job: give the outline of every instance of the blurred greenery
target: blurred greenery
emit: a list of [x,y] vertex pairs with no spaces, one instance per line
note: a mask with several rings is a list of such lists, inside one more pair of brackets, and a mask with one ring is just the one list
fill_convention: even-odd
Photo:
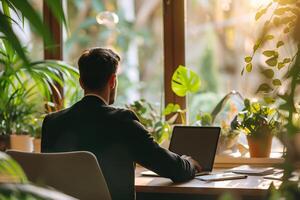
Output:
[[[162,25],[162,6],[159,1],[155,0],[151,2],[144,0],[135,0],[129,1],[125,4],[116,0],[106,1],[91,0],[87,2],[77,1],[67,1],[67,17],[69,21],[69,33],[66,39],[64,49],[65,60],[74,65],[83,50],[89,48],[96,46],[103,46],[111,48],[118,52],[122,58],[119,73],[119,83],[118,96],[116,104],[123,106],[138,99],[143,98],[155,103],[161,103],[163,80],[163,67]],[[99,24],[96,19],[97,16],[106,11],[118,15],[119,22],[113,25]]]
[[[300,190],[299,179],[295,182],[290,180],[293,172],[300,168],[295,164],[300,161],[300,153],[298,147],[300,129],[299,110],[299,95],[300,59],[299,55],[300,39],[299,35],[300,31],[300,19],[299,21],[300,12],[299,8],[300,0],[276,0],[258,10],[255,17],[257,21],[264,21],[261,33],[254,45],[252,54],[245,57],[246,66],[241,73],[243,73],[245,69],[249,74],[256,66],[252,64],[253,57],[258,54],[262,54],[265,60],[264,67],[262,74],[264,78],[256,92],[263,93],[266,98],[272,102],[277,100],[279,105],[278,108],[284,117],[283,128],[280,133],[279,137],[285,145],[287,149],[285,155],[285,161],[283,165],[284,172],[283,181],[279,188],[271,187],[270,199],[285,199],[290,200],[299,199],[300,195]],[[288,49],[288,53],[282,50]],[[265,43],[272,43],[272,46]],[[250,65],[254,68],[246,67]]]
[[[34,28],[39,35],[42,36],[45,42],[45,46],[48,47],[53,45],[53,41],[51,33],[48,26],[45,24],[43,22],[40,15],[35,10],[32,6],[28,0],[21,0],[23,1],[15,0],[1,0],[2,8],[0,11],[0,23],[1,21],[0,32],[4,35],[0,37],[4,40],[4,44],[7,50],[8,59],[12,59],[12,58],[16,52],[19,57],[23,60],[25,64],[29,63],[30,59],[23,50],[23,46],[20,41],[15,30],[13,29],[12,25],[14,22],[17,26],[21,27],[21,25],[17,24],[16,20],[11,18],[11,11],[13,11],[16,16],[21,20],[23,25],[26,18]],[[45,2],[49,7],[51,11],[53,11],[54,15],[59,22],[66,24],[66,20],[59,0],[45,0]]]
[[162,114],[157,111],[152,104],[143,99],[140,100],[136,101],[135,101],[131,104],[125,106],[129,109],[130,109],[135,112],[140,121],[150,133],[153,137],[158,143],[162,143],[164,140],[169,139],[171,132],[171,130],[170,123],[166,121],[162,118]]
[[5,153],[4,152],[0,152],[0,176],[2,176],[2,178],[6,178],[7,180],[7,182],[13,182],[24,183],[28,183],[28,180],[23,170],[16,161],[15,161],[9,156]]
[[201,79],[203,83],[201,90],[203,92],[209,92],[218,93],[219,91],[220,86],[219,77],[218,79],[219,74],[218,74],[215,62],[215,57],[211,48],[212,47],[206,47],[205,51],[204,51],[203,55],[200,60],[200,64],[199,73]]
[[[55,109],[58,105],[53,103],[53,94],[56,93],[59,95],[59,87],[63,87],[66,83],[70,87],[74,87],[78,81],[78,70],[61,61],[53,60],[44,60],[32,61],[30,57],[28,48],[22,46],[22,44],[20,49],[18,45],[19,39],[16,44],[11,42],[15,39],[5,34],[0,39],[0,107],[0,134],[29,134],[36,136],[40,135],[41,121],[41,115],[47,111]],[[42,35],[46,42],[46,48],[50,43],[49,33],[45,33],[48,29],[42,22],[38,13],[36,12],[28,1],[1,0],[3,13],[6,17],[2,19],[7,23],[7,29],[15,30],[11,27],[16,26],[22,30],[23,20],[27,19],[39,34]],[[46,1],[52,9],[56,6],[55,16],[59,18],[66,25],[63,13],[59,5],[59,1],[55,0],[50,2]],[[12,14],[18,17],[20,21],[10,18]],[[16,33],[13,31],[12,35]]]

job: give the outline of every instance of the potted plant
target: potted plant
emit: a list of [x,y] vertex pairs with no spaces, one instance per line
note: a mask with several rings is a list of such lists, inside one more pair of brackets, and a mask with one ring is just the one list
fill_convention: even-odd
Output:
[[33,152],[38,153],[42,152],[41,151],[41,124],[39,124],[39,126],[35,129],[33,137]]
[[252,102],[251,103],[249,99],[245,99],[244,104],[245,108],[236,116],[233,122],[233,127],[241,131],[246,134],[247,139],[249,147],[250,157],[268,157],[270,156],[272,141],[273,136],[274,136],[279,128],[278,113],[276,109],[265,106],[258,102]]
[[33,152],[38,153],[42,152],[41,151],[41,136],[42,122],[44,118],[44,113],[43,115],[39,115],[35,114],[37,115],[32,115],[30,121],[28,122],[29,126],[29,132],[31,136],[33,139]]
[[[66,80],[74,85],[78,78],[78,73],[76,69],[60,61],[53,60],[31,61],[27,54],[28,50],[21,45],[12,27],[13,24],[22,27],[18,22],[10,17],[12,12],[21,19],[28,18],[30,23],[43,38],[46,46],[50,44],[51,40],[50,32],[47,27],[42,21],[38,14],[27,1],[6,1],[2,1],[0,12],[0,20],[3,27],[0,31],[3,35],[0,39],[0,114],[0,146],[1,150],[5,150],[9,145],[9,141],[11,147],[21,150],[32,151],[32,138],[28,135],[32,134],[32,119],[39,113],[44,112],[46,106],[57,107],[52,102],[52,94],[58,90],[57,85],[63,87],[63,81]],[[63,11],[54,9],[60,8],[58,2],[46,1],[55,14],[59,20],[65,22]],[[35,102],[32,101],[32,96],[39,96]]]
[[36,111],[34,104],[25,101],[30,99],[31,91],[21,87],[14,90],[10,87],[9,90],[4,90],[0,97],[1,97],[1,103],[0,105],[1,109],[0,114],[1,112],[1,123],[0,127],[2,134],[10,136],[10,148],[23,151],[32,151],[32,138],[29,133],[30,129],[30,123],[31,119]]

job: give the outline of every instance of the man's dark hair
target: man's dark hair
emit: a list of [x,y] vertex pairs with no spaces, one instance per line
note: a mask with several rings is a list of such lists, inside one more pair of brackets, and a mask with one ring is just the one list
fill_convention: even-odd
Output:
[[120,58],[116,53],[109,49],[101,48],[94,48],[85,50],[78,60],[79,71],[82,83],[86,89],[94,90],[97,89],[103,89],[109,80],[112,74],[116,73]]

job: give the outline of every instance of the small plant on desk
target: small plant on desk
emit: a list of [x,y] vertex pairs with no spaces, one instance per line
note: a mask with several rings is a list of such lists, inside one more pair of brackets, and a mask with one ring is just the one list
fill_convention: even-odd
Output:
[[279,128],[278,113],[276,109],[265,106],[258,102],[252,102],[251,103],[249,99],[245,99],[244,103],[244,107],[243,111],[239,112],[232,123],[235,128],[241,131],[246,134],[248,142],[250,155],[252,157],[269,157],[271,149],[272,139],[273,135],[276,135],[276,132]]

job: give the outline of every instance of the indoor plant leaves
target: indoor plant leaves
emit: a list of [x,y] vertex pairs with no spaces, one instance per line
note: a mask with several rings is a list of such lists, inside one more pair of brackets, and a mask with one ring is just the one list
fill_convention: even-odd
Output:
[[181,97],[182,97],[186,96],[188,92],[192,92],[193,93],[198,91],[200,87],[200,79],[196,73],[189,69],[181,65],[179,65],[172,77],[171,88],[172,86],[172,91],[177,95]]

